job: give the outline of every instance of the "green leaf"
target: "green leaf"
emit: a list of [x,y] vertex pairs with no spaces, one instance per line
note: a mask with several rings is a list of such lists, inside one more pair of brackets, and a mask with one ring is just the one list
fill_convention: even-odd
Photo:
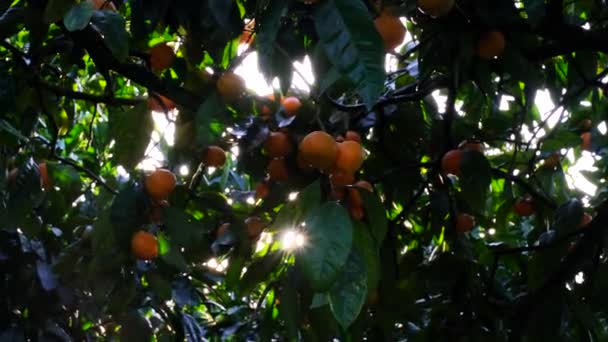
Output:
[[176,245],[171,244],[163,234],[158,235],[159,244],[169,246],[163,252],[161,248],[160,260],[182,272],[186,272],[188,269],[188,265],[186,261],[180,252],[175,246]]
[[172,292],[171,285],[160,273],[156,272],[149,272],[146,276],[150,287],[158,297],[162,300],[170,300],[172,296]]
[[528,15],[528,19],[532,25],[532,27],[537,27],[543,20],[546,14],[545,5],[545,1],[541,0],[523,0],[525,10]]
[[365,264],[362,258],[356,252],[352,252],[349,257],[340,276],[328,294],[330,307],[334,316],[341,326],[346,329],[353,323],[361,311],[367,295],[368,290],[367,285],[367,274]]
[[326,0],[319,4],[314,15],[314,20],[317,33],[328,57],[341,72],[346,75],[354,83],[358,93],[369,109],[376,103],[383,91],[385,78],[384,63],[384,45],[374,25],[371,15],[364,3],[359,0]]
[[129,36],[126,30],[126,26],[124,18],[118,13],[111,11],[103,10],[105,11],[95,11],[91,19],[92,26],[102,35],[104,43],[110,50],[116,59],[120,61],[126,60],[129,54]]
[[385,237],[388,230],[388,222],[386,216],[386,212],[380,198],[374,193],[364,190],[358,189],[363,201],[367,218],[369,222],[372,234],[375,239],[377,246],[380,246]]
[[370,231],[370,226],[359,221],[355,221],[353,227],[353,247],[360,255],[363,259],[367,270],[367,287],[369,290],[377,288],[380,278],[380,268],[381,270],[379,248],[376,242]]
[[46,23],[53,23],[58,21],[63,18],[66,13],[75,2],[72,0],[51,0],[47,3],[44,14],[44,18]]
[[291,83],[292,71],[292,66],[290,58],[284,55],[277,46],[278,36],[281,26],[281,19],[283,14],[287,8],[288,2],[284,1],[271,1],[263,12],[256,38],[257,50],[259,54],[259,67],[267,81],[272,81],[275,77],[279,77],[282,89],[288,88],[288,84]]
[[113,158],[119,164],[128,169],[133,169],[143,158],[150,140],[152,131],[154,127],[152,116],[145,103],[136,106],[125,112],[119,108],[113,108],[109,112],[109,125],[111,134],[115,141],[114,152]]
[[167,228],[167,232],[173,243],[179,246],[187,248],[191,246],[200,246],[201,242],[205,240],[205,229],[201,224],[195,221],[181,209],[173,207],[170,207],[163,210],[163,215]]
[[76,5],[74,5],[64,17],[63,22],[65,26],[68,31],[76,31],[84,29],[90,22],[94,12],[95,12],[93,4],[91,1],[83,1]]
[[305,220],[307,231],[307,248],[303,249],[298,258],[301,262],[305,275],[313,289],[320,291],[328,289],[333,283],[346,262],[352,246],[353,234],[351,221],[345,209],[337,203],[333,202],[328,202],[317,208],[308,215]]
[[282,258],[283,252],[281,251],[275,251],[268,253],[264,256],[253,261],[247,268],[247,270],[241,279],[239,283],[241,294],[246,295],[258,285],[266,281],[270,274],[278,265]]
[[562,236],[579,228],[580,223],[583,218],[584,210],[583,205],[581,201],[577,199],[571,199],[563,204],[556,210],[555,215],[554,221],[552,227],[561,236]]
[[226,108],[224,104],[217,94],[218,93],[213,93],[201,104],[196,113],[195,122],[195,127],[197,142],[202,146],[207,146],[218,140],[221,136],[222,131],[213,130],[212,125],[219,123],[218,116],[226,111]]
[[483,213],[489,188],[491,184],[491,168],[487,159],[480,153],[476,151],[465,151],[462,160],[460,182],[462,189],[462,193],[475,213]]

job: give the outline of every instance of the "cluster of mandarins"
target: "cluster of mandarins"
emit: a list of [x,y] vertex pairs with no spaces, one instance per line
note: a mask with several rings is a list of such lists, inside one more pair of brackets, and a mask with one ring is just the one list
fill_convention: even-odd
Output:
[[[442,172],[446,175],[450,175],[460,176],[462,160],[465,152],[469,151],[473,151],[477,153],[483,153],[483,143],[476,141],[465,141],[456,149],[450,150],[442,157],[441,164]],[[536,212],[536,207],[533,198],[529,194],[519,199],[514,203],[513,209],[516,214],[522,217],[528,217],[532,215]],[[458,213],[455,218],[456,232],[463,233],[471,231],[475,225],[475,217],[467,213]],[[585,212],[579,227],[584,227],[592,220],[592,216]],[[550,155],[545,162],[547,164],[559,163],[559,155]]]
[[[169,206],[168,198],[175,188],[177,183],[177,179],[174,173],[167,169],[159,168],[146,176],[144,180],[144,189],[151,201],[151,208],[149,216],[151,222],[155,224],[162,224],[162,209]],[[144,260],[151,260],[157,257],[159,251],[157,237],[153,234],[144,230],[140,230],[133,234],[131,241],[131,249],[133,254],[137,259]],[[225,164],[226,158],[224,150],[217,146],[211,146],[205,149],[202,162],[205,167],[221,167]]]
[[[308,134],[300,141],[296,152],[291,138],[286,130],[280,130],[270,133],[264,144],[264,148],[267,154],[271,158],[267,167],[268,178],[256,185],[256,197],[260,199],[266,197],[269,192],[269,181],[282,182],[289,180],[289,169],[284,159],[292,154],[297,153],[296,157],[298,168],[303,171],[314,169],[328,175],[332,188],[332,197],[337,200],[345,200],[352,217],[356,219],[362,219],[364,214],[362,199],[358,191],[362,189],[373,191],[372,185],[364,181],[356,181],[355,177],[362,165],[364,158],[364,153],[361,143],[361,137],[356,131],[347,131],[344,138],[340,136],[336,138],[323,131],[314,131]],[[283,102],[284,109],[290,115],[297,115],[293,111],[299,108],[299,100],[293,98],[288,102]]]

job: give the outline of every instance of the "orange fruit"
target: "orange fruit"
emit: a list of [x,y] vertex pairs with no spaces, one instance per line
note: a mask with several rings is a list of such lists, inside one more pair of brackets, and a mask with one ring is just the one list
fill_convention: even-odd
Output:
[[322,170],[328,170],[333,165],[336,160],[336,157],[338,153],[338,147],[332,136],[322,131],[314,131],[305,136],[299,145],[299,157],[301,157],[302,161],[306,163],[314,168]]
[[465,151],[476,151],[482,153],[483,153],[483,146],[482,142],[473,140],[469,140],[462,143],[460,148]]
[[220,77],[217,82],[216,86],[219,93],[222,98],[226,101],[233,101],[237,99],[244,93],[246,88],[244,80],[240,76],[235,74],[231,72],[224,72]]
[[309,172],[315,169],[307,162],[302,158],[301,154],[298,154],[296,160],[297,165],[298,169],[304,172]]
[[480,58],[484,59],[489,60],[499,57],[503,54],[506,45],[506,41],[503,33],[499,31],[490,31],[482,34],[477,42],[476,49],[476,53]]
[[159,250],[157,238],[152,234],[148,232],[144,231],[138,231],[132,236],[131,243],[131,249],[133,254],[137,259],[144,260],[150,260],[155,259],[158,255],[158,250]]
[[268,183],[264,181],[257,184],[255,190],[257,199],[263,199],[268,196],[268,195],[270,191]]
[[338,188],[346,186],[354,183],[355,179],[354,173],[344,171],[337,169],[331,171],[330,176],[330,180],[333,187],[338,187]]
[[267,166],[267,171],[270,179],[279,182],[283,182],[289,180],[289,173],[286,162],[283,158],[275,158],[270,161]]
[[546,167],[551,168],[555,168],[559,166],[560,164],[560,154],[557,153],[553,153],[544,159],[543,165]]
[[342,188],[332,188],[332,189],[329,195],[330,198],[336,201],[340,201],[344,200],[346,193],[346,189]]
[[383,12],[381,15],[376,18],[374,22],[376,29],[384,42],[384,46],[386,51],[392,51],[403,42],[406,34],[406,29],[405,27],[399,18],[387,12]]
[[40,178],[41,182],[42,188],[48,191],[51,188],[52,184],[50,177],[49,178],[47,163],[43,162],[38,165],[39,167]]
[[350,207],[363,207],[363,201],[360,192],[363,189],[373,193],[373,186],[369,182],[365,181],[357,181],[353,187],[348,188],[348,202]]
[[349,207],[349,212],[352,218],[359,221],[363,219],[364,215],[364,211],[362,207],[352,206]]
[[587,131],[591,130],[592,126],[593,128],[593,124],[592,120],[588,119],[586,119],[582,121],[581,125],[584,130]]
[[283,132],[271,132],[264,145],[266,151],[271,158],[286,157],[291,153],[292,149],[292,144],[287,134]]
[[417,3],[418,8],[424,13],[433,17],[439,17],[444,15],[450,12],[454,5],[455,1],[453,0],[418,0]]
[[151,198],[155,200],[162,200],[166,199],[176,186],[176,176],[170,171],[166,169],[161,169],[156,170],[149,175],[145,179],[144,184],[146,191]]
[[159,112],[163,112],[171,110],[175,108],[176,108],[176,104],[171,100],[166,97],[161,95],[158,95],[157,94],[158,98],[154,96],[149,96],[147,102],[148,104],[148,108],[153,111]]
[[336,137],[335,140],[337,142],[344,142],[345,140],[343,136],[340,135]]
[[291,117],[295,116],[302,105],[299,99],[295,97],[288,97],[282,100],[282,105],[285,111],[287,117]]
[[151,69],[155,72],[159,72],[163,71],[168,68],[171,67],[176,57],[174,51],[170,46],[165,43],[159,43],[150,48],[149,52],[150,54],[150,63]]
[[18,168],[13,168],[8,172],[7,179],[7,183],[10,185],[15,185],[19,174],[19,172]]
[[460,233],[463,233],[471,231],[475,225],[475,218],[471,215],[464,213],[459,213],[456,219],[456,231]]
[[225,152],[222,148],[218,146],[213,145],[206,148],[204,152],[203,164],[208,167],[215,167],[219,168],[225,165],[226,160],[226,156]]
[[109,0],[93,0],[94,8],[97,10],[106,10],[115,11],[117,10],[114,4]]
[[531,216],[535,211],[534,202],[530,199],[526,198],[524,199],[520,199],[515,203],[514,207],[515,211],[519,216],[526,217]]
[[380,302],[380,298],[379,294],[377,290],[371,290],[368,295],[366,301],[366,305],[371,306],[375,306]]
[[354,173],[362,167],[363,161],[364,156],[362,147],[358,142],[354,141],[347,141],[349,140],[337,144],[338,150],[336,156],[335,164],[335,168],[347,172]]
[[252,241],[258,240],[260,236],[266,225],[264,221],[258,217],[254,216],[252,216],[247,218],[244,222],[246,226],[249,239]]
[[584,213],[580,223],[579,226],[580,228],[587,226],[593,219],[593,218],[590,214],[586,213]]
[[230,223],[223,223],[223,224],[219,226],[216,232],[216,237],[218,238],[224,235],[228,230],[230,226]]
[[442,157],[441,166],[445,175],[449,174],[460,175],[460,168],[463,155],[463,151],[458,149],[453,150],[449,151]]
[[344,140],[349,141],[354,141],[360,144],[362,140],[360,134],[355,131],[350,130],[345,133]]
[[255,26],[255,19],[253,19],[247,23],[244,27],[240,40],[240,44],[246,44],[251,45],[254,43],[255,39],[255,32],[254,34]]
[[590,132],[586,132],[581,134],[581,139],[582,141],[581,148],[586,151],[592,151],[592,147],[591,138],[592,137]]

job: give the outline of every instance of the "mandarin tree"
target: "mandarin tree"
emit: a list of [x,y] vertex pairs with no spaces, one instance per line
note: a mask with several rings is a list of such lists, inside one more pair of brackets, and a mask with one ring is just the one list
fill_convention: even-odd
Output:
[[14,341],[427,341],[475,341],[608,340],[606,239],[608,223],[607,97],[608,81],[608,9],[604,1],[561,0],[287,0],[181,1],[159,0],[0,0],[0,340]]

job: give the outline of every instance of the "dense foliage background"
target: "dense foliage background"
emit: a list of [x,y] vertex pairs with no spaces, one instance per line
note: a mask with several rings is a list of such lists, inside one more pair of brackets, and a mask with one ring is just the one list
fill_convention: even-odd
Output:
[[[459,0],[443,14],[418,9],[434,1],[294,0],[132,0],[126,1],[0,0],[0,340],[80,341],[84,340],[165,341],[236,340],[374,341],[463,340],[608,340],[608,271],[604,246],[608,222],[606,136],[608,64],[608,5],[603,0]],[[310,132],[321,129],[338,138],[349,130],[359,132],[367,157],[355,178],[373,183],[373,193],[346,186],[360,195],[364,206],[356,211],[336,190],[334,178],[299,163],[296,145]],[[221,79],[253,52],[258,55],[260,69],[268,80],[278,79],[274,100]],[[161,165],[177,174],[177,185],[166,202],[155,202],[144,185],[153,150]],[[406,45],[386,52],[377,18],[387,13],[403,18],[409,33]],[[583,176],[598,188],[593,197],[567,184],[567,172],[581,157],[593,160],[594,168]],[[130,239],[142,229],[158,238],[158,257],[148,261],[134,258]],[[271,132],[286,133],[292,148],[276,170],[264,144]],[[293,62],[309,57],[315,80],[308,93],[292,88]],[[203,163],[212,144],[228,152],[223,168]],[[547,91],[556,108],[541,114],[535,100],[538,91]],[[447,173],[441,159],[449,151],[459,150],[456,171]],[[302,102],[295,116],[277,99],[293,95]],[[250,234],[253,221],[264,226],[263,234]],[[173,54],[151,49],[165,42]],[[385,69],[387,55],[393,66]]]

